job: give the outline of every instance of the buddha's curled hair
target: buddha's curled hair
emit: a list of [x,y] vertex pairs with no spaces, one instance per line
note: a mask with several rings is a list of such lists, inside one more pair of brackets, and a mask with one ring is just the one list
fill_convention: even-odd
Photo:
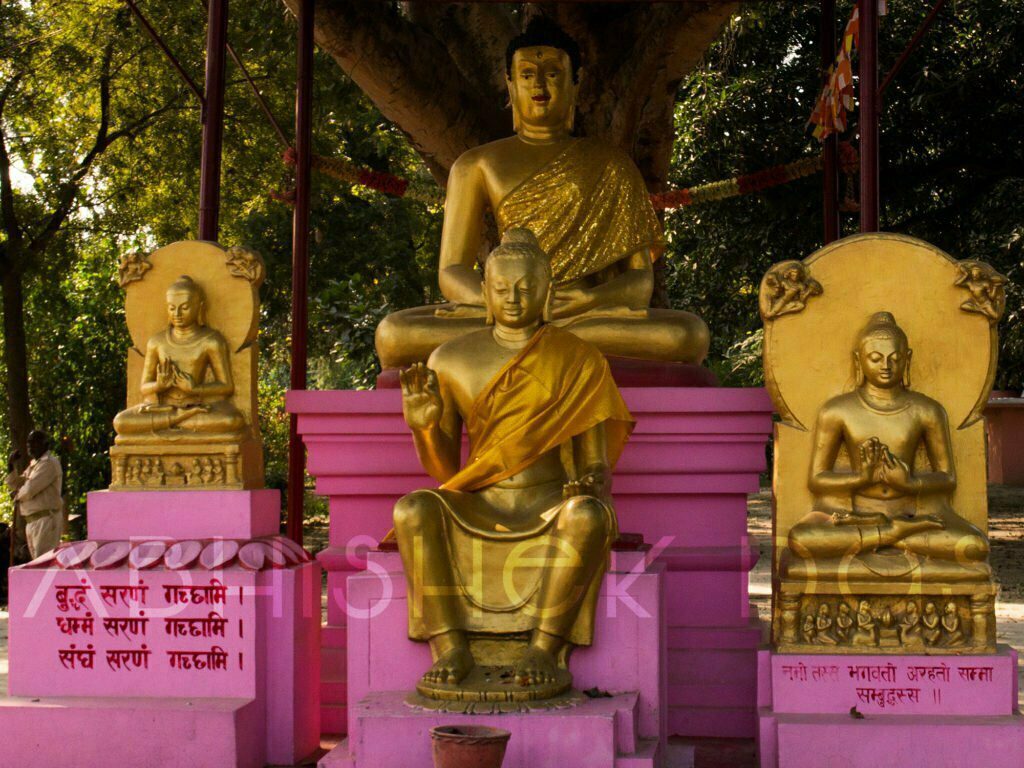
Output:
[[541,247],[536,237],[532,231],[526,228],[510,228],[504,233],[500,244],[490,252],[485,265],[485,272],[492,262],[496,260],[511,260],[530,261],[534,263],[541,269],[548,280],[552,277],[550,259]]
[[897,324],[893,314],[889,312],[883,311],[874,313],[858,336],[858,346],[869,338],[887,338],[894,339],[905,348],[909,347],[908,338],[902,328]]

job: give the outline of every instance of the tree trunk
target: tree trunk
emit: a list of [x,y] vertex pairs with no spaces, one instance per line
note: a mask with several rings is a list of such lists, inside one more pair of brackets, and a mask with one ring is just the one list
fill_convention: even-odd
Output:
[[20,272],[11,268],[4,277],[2,286],[3,300],[4,354],[6,373],[6,390],[8,402],[8,424],[11,441],[10,450],[19,449],[22,454],[23,461],[27,461],[26,445],[27,437],[32,428],[32,421],[29,403],[29,385],[24,314],[23,279]]

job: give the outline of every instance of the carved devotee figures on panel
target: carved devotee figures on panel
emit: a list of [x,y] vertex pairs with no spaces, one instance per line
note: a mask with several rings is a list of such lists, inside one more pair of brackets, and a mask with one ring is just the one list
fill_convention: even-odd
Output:
[[[225,252],[211,243],[177,243],[148,256],[134,254],[124,262],[146,268],[133,267],[122,275],[126,294],[126,312],[135,347],[129,354],[129,403],[114,419],[116,438],[112,452],[112,488],[181,489],[251,487],[262,479],[262,459],[255,405],[255,335],[258,306],[256,290],[263,275],[262,261],[256,253],[236,247]],[[166,278],[178,265],[183,268],[171,279]],[[223,319],[224,333],[215,320]]]
[[485,217],[493,215],[499,234],[518,227],[531,229],[550,260],[553,284],[550,322],[573,332],[608,355],[700,364],[707,353],[710,337],[706,324],[693,313],[649,307],[653,288],[653,262],[664,248],[662,232],[640,172],[623,151],[597,140],[572,136],[573,116],[582,71],[578,45],[563,31],[540,16],[508,45],[505,69],[516,135],[466,151],[454,164],[449,175],[439,263],[440,290],[449,303],[400,311],[386,317],[376,331],[377,352],[384,368],[402,366],[425,360],[441,343],[484,328],[486,315],[481,273],[475,268],[485,239]]
[[[981,308],[997,305],[1002,284],[991,268],[979,262],[957,262],[926,244],[905,237],[883,234],[850,238],[829,246],[801,262],[784,262],[772,268],[762,282],[760,304],[765,324],[765,380],[783,419],[776,432],[776,523],[774,639],[779,650],[821,652],[829,646],[845,652],[985,652],[994,649],[993,584],[986,530],[984,438],[978,405],[986,400],[994,373],[992,316]],[[823,337],[836,340],[827,346],[815,342]]]
[[[610,496],[610,475],[633,423],[598,349],[542,319],[549,314],[553,292],[549,260],[529,230],[509,229],[487,261],[483,288],[490,326],[445,343],[433,352],[427,365],[418,364],[402,373],[403,410],[423,465],[442,485],[403,496],[394,509],[395,532],[409,587],[409,636],[430,643],[434,661],[417,688],[423,698],[485,702],[509,702],[547,699],[569,690],[568,655],[572,647],[592,642],[598,590],[618,528]],[[461,431],[464,424],[470,441],[469,459],[460,466]]]

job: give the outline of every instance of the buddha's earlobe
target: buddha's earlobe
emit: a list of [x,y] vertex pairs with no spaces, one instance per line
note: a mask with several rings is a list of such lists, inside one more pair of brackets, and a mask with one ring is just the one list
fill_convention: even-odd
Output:
[[549,285],[544,304],[541,318],[543,323],[550,323],[552,319],[553,288]]
[[513,125],[513,131],[518,133],[520,129],[519,117],[515,105],[515,97],[513,84],[510,78],[506,78],[506,82],[508,94],[508,106],[512,109]]
[[911,370],[912,350],[907,350],[906,362],[902,377],[902,384],[904,388],[909,390],[911,387]]
[[858,388],[864,385],[865,381],[865,377],[859,356],[859,353],[855,351],[853,354],[854,361],[855,383]]

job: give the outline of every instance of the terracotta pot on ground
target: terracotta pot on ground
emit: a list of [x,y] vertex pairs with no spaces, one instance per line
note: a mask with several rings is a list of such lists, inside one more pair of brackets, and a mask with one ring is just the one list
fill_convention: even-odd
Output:
[[435,768],[501,768],[510,732],[502,729],[476,725],[454,725],[452,726],[439,726],[431,729],[433,759]]

